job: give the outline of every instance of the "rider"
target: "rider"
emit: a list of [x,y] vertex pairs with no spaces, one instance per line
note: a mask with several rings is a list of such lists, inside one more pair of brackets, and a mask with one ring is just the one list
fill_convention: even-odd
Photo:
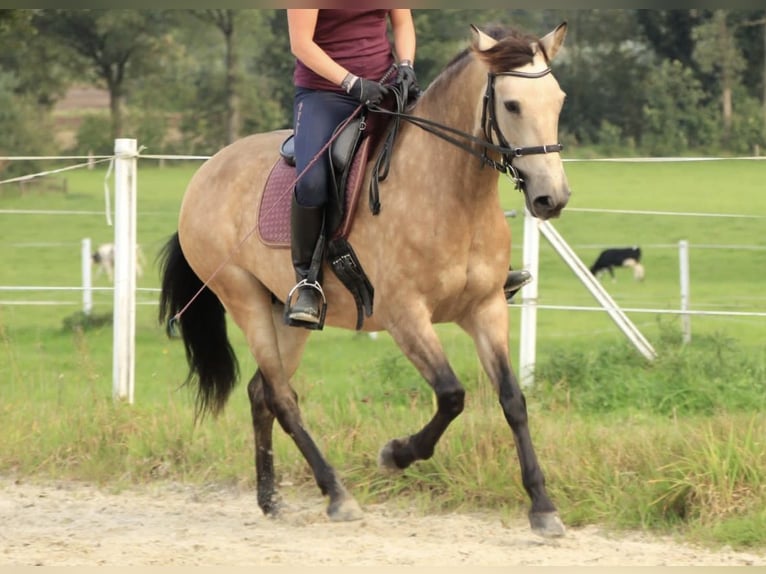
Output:
[[[291,254],[297,280],[297,297],[288,310],[287,322],[311,328],[320,323],[322,300],[321,288],[307,281],[316,245],[322,231],[331,178],[328,154],[317,155],[333,135],[334,130],[350,116],[360,104],[379,105],[390,90],[380,80],[395,67],[397,73],[390,79],[412,98],[417,98],[420,92],[413,66],[416,46],[416,34],[410,9],[349,10],[342,9],[286,9],[291,50],[296,59],[293,79],[295,87],[294,106],[294,149],[297,173],[302,175],[296,184],[291,205]],[[527,273],[510,271],[504,288],[509,302],[514,292],[530,279]],[[393,40],[393,50],[387,34],[390,21]]]
[[[350,10],[336,9],[287,9],[290,46],[295,57],[294,138],[296,169],[300,175],[330,139],[335,129],[349,117],[360,104],[379,105],[389,90],[380,80],[396,66],[396,73],[391,79],[409,93],[418,94],[417,81],[413,66],[415,54],[416,38],[411,9]],[[322,230],[330,180],[330,166],[327,154],[322,154],[297,182],[291,206],[291,252],[297,279],[297,297],[288,314],[288,319],[308,327],[320,322],[322,295],[318,287],[304,282],[308,276],[316,244]],[[390,21],[393,40],[393,50],[387,34]]]

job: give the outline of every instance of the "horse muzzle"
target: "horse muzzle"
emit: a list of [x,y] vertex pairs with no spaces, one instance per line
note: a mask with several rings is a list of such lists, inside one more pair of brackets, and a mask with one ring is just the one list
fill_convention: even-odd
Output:
[[559,217],[562,211],[567,204],[571,194],[566,178],[557,184],[549,181],[541,185],[533,185],[532,179],[528,179],[527,174],[517,169],[518,174],[520,178],[520,187],[525,196],[526,205],[528,210],[534,217],[545,220]]
[[564,199],[556,199],[551,195],[542,195],[535,198],[531,201],[527,200],[527,204],[531,214],[540,219],[545,220],[559,217],[561,213],[568,201],[570,193],[567,189]]

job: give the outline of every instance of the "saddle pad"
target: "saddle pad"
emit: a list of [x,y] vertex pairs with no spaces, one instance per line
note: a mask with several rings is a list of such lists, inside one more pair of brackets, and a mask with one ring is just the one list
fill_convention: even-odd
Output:
[[[258,210],[257,230],[261,242],[272,247],[285,248],[290,247],[290,212],[293,189],[297,175],[296,168],[289,165],[280,157],[273,166],[265,185]],[[347,238],[350,232],[360,192],[369,153],[370,137],[363,139],[354,157],[349,171],[344,198],[343,220],[333,234],[333,238]]]

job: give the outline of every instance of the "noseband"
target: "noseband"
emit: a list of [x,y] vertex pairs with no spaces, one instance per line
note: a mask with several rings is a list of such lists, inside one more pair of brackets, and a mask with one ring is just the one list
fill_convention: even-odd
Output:
[[[509,76],[532,79],[544,77],[551,72],[551,68],[547,66],[544,70],[537,72],[531,72],[511,71],[499,73],[489,73],[485,94],[483,99],[482,118],[482,126],[486,140],[491,143],[495,134],[499,146],[485,147],[482,156],[482,161],[497,170],[509,176],[514,182],[516,189],[523,189],[524,181],[520,173],[513,165],[513,159],[526,155],[532,155],[562,152],[563,147],[562,143],[523,147],[514,147],[510,145],[501,130],[497,121],[495,109],[495,79],[499,76]],[[487,153],[490,148],[500,153],[502,160],[498,162],[490,158]]]

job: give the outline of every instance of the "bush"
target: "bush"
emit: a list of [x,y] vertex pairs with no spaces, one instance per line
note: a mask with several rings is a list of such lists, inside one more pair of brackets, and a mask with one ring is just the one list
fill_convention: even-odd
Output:
[[711,111],[707,110],[703,104],[705,95],[700,83],[691,70],[684,67],[679,61],[664,61],[650,73],[647,80],[647,101],[644,106],[645,127],[642,137],[642,145],[650,155],[663,156],[678,156],[689,150],[690,146],[699,142],[707,142],[718,141],[717,124]]
[[[0,134],[0,155],[17,156],[39,156],[55,154],[55,144],[52,136],[53,128],[47,111],[34,103],[31,98],[20,96],[13,92],[16,82],[14,75],[0,72]],[[41,162],[25,162],[0,163],[0,171],[5,179],[40,171],[45,168]]]
[[74,153],[84,154],[91,153],[98,155],[111,155],[114,150],[114,141],[111,134],[111,122],[108,115],[100,114],[89,114],[84,116],[77,132],[76,139],[76,149]]
[[551,354],[551,358],[536,367],[535,402],[540,402],[551,408],[566,408],[585,414],[644,411],[667,416],[684,415],[709,415],[719,412],[760,412],[766,409],[766,348],[754,356],[743,351],[728,337],[721,335],[697,335],[692,343],[683,344],[680,332],[665,326],[661,342],[662,353],[654,362],[647,362],[627,342],[584,350],[561,350]]

